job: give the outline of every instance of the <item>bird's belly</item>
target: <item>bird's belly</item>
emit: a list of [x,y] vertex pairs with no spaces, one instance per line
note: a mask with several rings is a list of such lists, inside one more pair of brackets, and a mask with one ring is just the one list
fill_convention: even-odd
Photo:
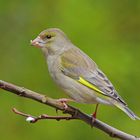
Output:
[[77,81],[72,79],[67,76],[66,76],[61,73],[59,73],[59,75],[55,73],[56,74],[52,74],[51,73],[52,77],[59,87],[61,87],[61,88],[66,94],[77,102],[81,103],[94,104],[100,103],[105,104],[110,104],[109,102],[105,100],[98,97],[96,91],[93,90],[83,85]]

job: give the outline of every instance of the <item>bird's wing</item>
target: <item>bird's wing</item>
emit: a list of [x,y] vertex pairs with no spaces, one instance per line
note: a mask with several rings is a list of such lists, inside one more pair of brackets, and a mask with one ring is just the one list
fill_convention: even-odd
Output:
[[100,96],[106,96],[112,98],[121,103],[125,105],[127,104],[124,101],[118,94],[111,83],[107,78],[105,74],[100,70],[98,68],[96,64],[84,53],[77,48],[72,48],[74,49],[70,49],[61,54],[61,66],[60,68],[63,73],[64,74],[69,77],[77,81],[87,87],[95,91]]

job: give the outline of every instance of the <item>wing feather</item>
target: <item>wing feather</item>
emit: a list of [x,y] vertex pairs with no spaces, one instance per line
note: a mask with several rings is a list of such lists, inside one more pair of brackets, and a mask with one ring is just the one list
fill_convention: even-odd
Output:
[[108,79],[104,73],[98,68],[95,62],[93,62],[91,58],[90,58],[84,53],[79,49],[77,48],[73,48],[75,49],[70,49],[61,54],[61,70],[65,75],[70,77],[76,80],[85,86],[86,86],[89,88],[91,88],[101,94],[112,98],[125,105],[127,105],[126,104],[122,98],[119,95],[115,89],[112,84]]

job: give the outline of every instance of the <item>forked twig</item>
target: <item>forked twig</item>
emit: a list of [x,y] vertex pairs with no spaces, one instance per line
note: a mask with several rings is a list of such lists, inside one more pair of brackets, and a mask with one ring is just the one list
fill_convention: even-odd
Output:
[[46,114],[38,115],[40,116],[35,116],[28,114],[24,113],[20,111],[15,108],[13,108],[12,111],[16,114],[26,117],[26,121],[28,121],[32,123],[34,123],[38,121],[38,120],[42,120],[47,119],[48,121],[48,119],[60,121],[61,120],[67,120],[78,119],[73,116],[50,116]]

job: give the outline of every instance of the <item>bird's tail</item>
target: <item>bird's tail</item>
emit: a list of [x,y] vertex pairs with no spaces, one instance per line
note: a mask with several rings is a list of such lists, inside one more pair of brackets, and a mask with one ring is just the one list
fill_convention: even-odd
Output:
[[132,110],[131,110],[126,106],[120,103],[116,103],[115,106],[116,106],[128,115],[131,119],[136,120],[138,119],[139,121],[140,119],[137,115],[134,114]]

